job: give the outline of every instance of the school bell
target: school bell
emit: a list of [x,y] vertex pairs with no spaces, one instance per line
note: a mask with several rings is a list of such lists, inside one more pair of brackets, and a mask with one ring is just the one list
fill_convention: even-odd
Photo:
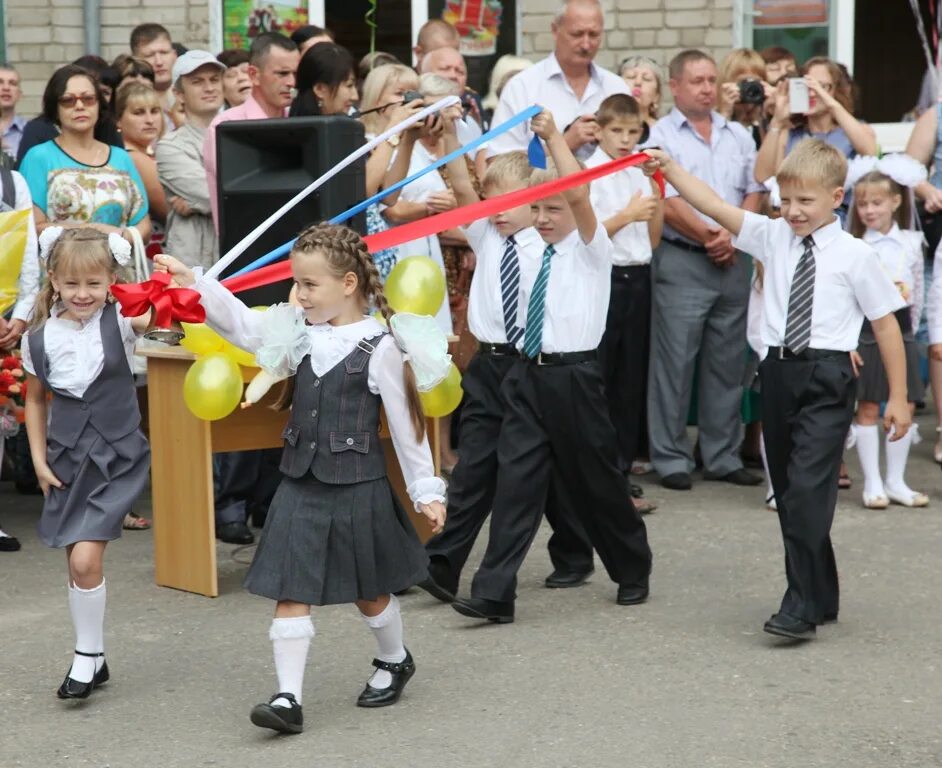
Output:
[[170,346],[176,346],[180,344],[185,334],[180,323],[175,320],[171,321],[170,327],[161,327],[157,325],[153,317],[147,329],[143,335],[145,339],[160,342]]

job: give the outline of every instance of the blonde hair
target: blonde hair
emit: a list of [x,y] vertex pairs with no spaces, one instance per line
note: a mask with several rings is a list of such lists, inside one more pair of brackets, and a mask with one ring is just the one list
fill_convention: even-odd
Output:
[[455,95],[459,95],[459,86],[454,82],[436,73],[427,73],[420,76],[419,81],[419,90],[426,99],[440,99],[446,96]]
[[527,154],[522,151],[510,151],[496,156],[489,164],[482,181],[482,187],[486,188],[516,182],[528,184],[531,171]]
[[909,191],[889,176],[875,169],[861,177],[856,183],[853,190],[854,204],[850,207],[848,229],[855,237],[862,237],[867,228],[858,214],[856,202],[865,186],[885,186],[890,195],[899,195],[901,201],[892,218],[901,229],[911,228],[912,216],[911,196]]
[[[365,112],[378,106],[382,94],[390,85],[404,83],[409,89],[418,90],[419,76],[410,68],[401,64],[388,64],[376,68],[369,72],[363,83],[360,110]],[[368,132],[378,134],[386,127],[387,120],[384,116],[382,111],[367,113],[360,118]]]
[[842,153],[831,145],[820,139],[811,138],[800,141],[784,160],[776,176],[779,186],[791,183],[803,184],[816,183],[830,189],[844,186],[848,168],[846,159]]
[[[529,179],[529,186],[536,186],[540,184],[559,179],[560,175],[552,159],[546,158],[546,168],[542,169],[536,168],[531,171]],[[577,161],[580,168],[584,170],[586,165],[581,161]]]
[[753,75],[762,80],[766,80],[766,63],[760,54],[754,50],[746,48],[739,48],[731,51],[724,59],[721,65],[718,77],[720,83],[736,82],[745,74]]
[[533,62],[528,59],[511,54],[505,54],[498,59],[491,72],[489,83],[489,91],[482,101],[484,109],[496,109],[502,89],[510,77],[532,66]]
[[[346,273],[352,273],[356,276],[364,309],[371,304],[377,308],[388,323],[394,313],[384,294],[381,278],[364,241],[355,231],[343,226],[323,223],[309,227],[300,234],[291,251],[291,256],[306,255],[316,252],[322,255],[332,274],[341,279]],[[403,381],[414,432],[417,440],[421,440],[425,435],[426,426],[424,413],[412,367],[407,362],[403,367]],[[287,403],[283,401],[277,405],[285,408]]]
[[115,95],[115,117],[119,120],[125,111],[140,104],[148,107],[161,106],[158,95],[152,85],[135,80],[130,81],[119,87]]
[[[96,229],[86,227],[66,228],[49,249],[46,261],[46,270],[48,274],[87,274],[97,272],[103,272],[114,277],[118,276],[118,265],[114,258],[106,235]],[[29,328],[34,329],[43,325],[50,316],[53,307],[59,298],[51,280],[47,280],[37,295]],[[109,302],[114,300],[109,293]]]

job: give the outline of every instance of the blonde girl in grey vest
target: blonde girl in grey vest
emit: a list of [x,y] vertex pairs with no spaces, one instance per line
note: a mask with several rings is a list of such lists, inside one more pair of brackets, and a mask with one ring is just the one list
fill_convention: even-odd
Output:
[[[108,292],[120,268],[130,260],[130,246],[118,234],[106,235],[91,227],[71,228],[47,227],[40,238],[40,255],[47,265],[48,281],[37,297],[31,324],[23,340],[23,365],[27,373],[26,424],[32,457],[45,500],[38,530],[40,539],[49,546],[66,549],[69,573],[69,604],[76,637],[73,665],[56,694],[61,698],[84,698],[110,678],[104,658],[103,627],[106,598],[103,557],[107,543],[121,536],[123,519],[147,483],[150,453],[142,432],[131,364],[136,335],[146,330],[148,316],[130,320],[120,315]],[[51,394],[51,411],[46,397]]]
[[[290,256],[300,309],[289,316],[304,346],[293,378],[291,414],[283,434],[285,445],[280,469],[284,478],[272,502],[255,558],[244,583],[249,591],[277,601],[271,629],[279,692],[250,712],[253,724],[288,734],[302,731],[301,691],[308,647],[314,632],[309,606],[354,602],[379,644],[374,671],[356,703],[363,708],[395,704],[416,667],[403,642],[402,622],[396,593],[426,578],[428,560],[407,514],[394,503],[379,439],[379,416],[382,403],[412,502],[441,531],[445,516],[443,480],[436,478],[413,374],[394,338],[368,312],[371,304],[390,316],[376,267],[362,239],[349,228],[324,224],[311,227],[301,234]],[[192,285],[201,293],[209,324],[234,344],[256,353],[263,347],[264,314],[251,311],[215,280],[195,279],[189,269],[172,257],[157,257],[181,285]]]

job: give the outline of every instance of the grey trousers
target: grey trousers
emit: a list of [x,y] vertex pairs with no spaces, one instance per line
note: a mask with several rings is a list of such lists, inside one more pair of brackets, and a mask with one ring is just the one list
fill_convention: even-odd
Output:
[[652,464],[661,477],[678,472],[691,473],[695,466],[692,451],[685,431],[695,369],[699,364],[698,417],[700,450],[705,472],[723,476],[743,466],[738,453],[742,434],[741,415],[742,384],[746,359],[746,323],[751,265],[748,255],[738,252],[734,266],[723,268],[714,266],[706,254],[685,250],[666,241],[656,249],[652,265],[652,304],[651,349],[648,395],[648,413]]

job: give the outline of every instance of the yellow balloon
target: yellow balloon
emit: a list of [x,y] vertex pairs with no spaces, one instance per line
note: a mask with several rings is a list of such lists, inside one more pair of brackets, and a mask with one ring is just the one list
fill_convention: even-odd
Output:
[[221,419],[230,414],[238,405],[243,395],[243,384],[241,371],[236,363],[222,354],[212,354],[198,359],[191,366],[184,379],[183,392],[184,401],[189,409],[196,417],[209,421]]
[[461,374],[453,362],[445,379],[428,392],[420,392],[419,394],[426,416],[433,417],[441,417],[451,413],[457,408],[461,401],[463,394],[461,383]]
[[249,368],[257,368],[258,366],[256,362],[254,353],[242,349],[224,339],[221,353],[239,365]]
[[390,305],[395,311],[428,315],[436,315],[445,298],[446,288],[445,276],[441,267],[428,256],[413,256],[402,260],[393,268],[386,280],[384,287],[384,293]]
[[27,233],[29,225],[29,210],[21,210],[0,214],[0,315],[16,304],[17,290],[27,239]]
[[194,324],[182,323],[185,335],[180,345],[199,356],[207,355],[222,352],[226,344],[223,338],[204,323]]

